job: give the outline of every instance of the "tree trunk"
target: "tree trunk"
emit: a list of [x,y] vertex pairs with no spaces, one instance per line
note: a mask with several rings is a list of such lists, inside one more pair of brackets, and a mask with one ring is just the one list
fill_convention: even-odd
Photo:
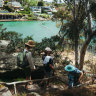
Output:
[[94,35],[96,35],[96,31],[94,31],[88,38],[87,40],[86,38],[86,40],[82,47],[80,54],[80,70],[82,70],[83,69],[84,59],[86,51],[87,48],[90,42]]
[[75,66],[78,68],[79,67],[78,62],[78,37],[79,39],[78,35],[78,31],[75,36],[76,36],[75,39]]
[[75,28],[74,29],[75,35],[74,39],[75,37],[75,66],[78,67],[78,45],[79,33],[77,26],[76,15],[76,11],[75,13],[76,7],[75,9],[76,5],[76,1],[74,0],[73,1],[73,12],[74,24]]

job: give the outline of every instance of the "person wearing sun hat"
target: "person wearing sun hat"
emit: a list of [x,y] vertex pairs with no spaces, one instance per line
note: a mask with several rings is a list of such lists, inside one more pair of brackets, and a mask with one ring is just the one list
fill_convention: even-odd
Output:
[[65,69],[68,73],[68,84],[69,88],[71,88],[80,84],[80,81],[83,75],[83,72],[81,71],[77,68],[70,64],[68,65],[67,66],[66,64]]
[[[31,40],[28,40],[27,44],[26,42],[25,45],[24,52],[26,53],[26,57],[28,61],[29,65],[30,66],[28,66],[24,69],[26,77],[27,80],[31,80],[31,71],[35,69],[34,60],[32,56],[32,54],[30,50],[34,47],[35,47],[35,42]],[[26,83],[25,88],[27,89],[28,88],[28,84],[32,84],[32,82],[28,82],[30,83]]]
[[[54,75],[54,71],[55,71],[53,59],[51,55],[50,55],[52,51],[53,50],[49,47],[46,47],[45,50],[45,54],[42,56],[44,69],[44,78],[48,78]],[[49,86],[50,79],[49,81],[48,79],[46,87],[47,89]],[[45,81],[41,81],[40,84],[43,84],[44,82]]]

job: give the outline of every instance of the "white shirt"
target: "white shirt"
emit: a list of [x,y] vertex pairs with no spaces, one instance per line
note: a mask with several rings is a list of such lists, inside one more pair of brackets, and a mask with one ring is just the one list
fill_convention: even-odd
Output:
[[43,62],[43,64],[47,64],[49,61],[51,57],[52,56],[46,56]]

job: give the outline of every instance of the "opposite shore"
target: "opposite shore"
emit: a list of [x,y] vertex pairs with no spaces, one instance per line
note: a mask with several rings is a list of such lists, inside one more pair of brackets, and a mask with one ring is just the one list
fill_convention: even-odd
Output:
[[[34,21],[35,19],[34,20],[22,19],[3,19],[1,20],[0,21],[1,22],[5,22],[18,21]],[[52,19],[39,18],[40,19],[36,19],[36,21],[48,21]]]

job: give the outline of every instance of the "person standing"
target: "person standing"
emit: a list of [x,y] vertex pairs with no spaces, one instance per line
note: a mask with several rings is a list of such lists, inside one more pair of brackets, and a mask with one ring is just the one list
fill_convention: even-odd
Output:
[[[43,77],[47,78],[51,77],[54,73],[55,70],[52,56],[50,55],[52,51],[49,47],[46,47],[45,50],[45,56],[44,54],[43,58],[44,72],[45,76]],[[50,80],[47,81],[47,86],[46,86],[48,89],[49,85]]]
[[69,88],[71,88],[80,84],[80,81],[83,75],[83,72],[79,70],[79,69],[75,67],[70,64],[68,65],[67,66],[66,64],[65,69],[68,73],[68,84]]
[[[24,69],[24,70],[26,77],[27,80],[31,80],[31,71],[35,69],[34,60],[32,56],[32,54],[30,50],[32,50],[32,49],[35,45],[34,41],[30,40],[26,43],[25,42],[25,46],[24,51],[26,56],[25,60],[28,60],[26,61],[28,62],[24,61],[27,63],[28,63],[29,66],[26,66]],[[26,83],[25,88],[28,88],[28,84],[32,84],[32,82],[28,82],[30,83]]]

